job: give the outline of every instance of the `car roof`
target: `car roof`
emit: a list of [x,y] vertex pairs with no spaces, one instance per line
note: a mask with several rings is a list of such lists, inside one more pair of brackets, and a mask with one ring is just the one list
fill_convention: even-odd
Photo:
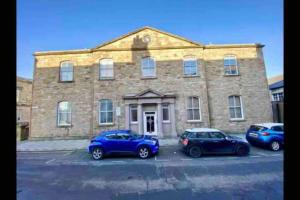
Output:
[[262,123],[258,124],[253,124],[257,126],[262,126],[268,128],[270,128],[274,126],[282,126],[285,124],[281,123]]
[[123,133],[128,133],[131,131],[129,130],[126,129],[122,130],[109,130],[103,131],[99,134],[104,135],[108,134]]
[[220,130],[211,128],[193,128],[191,129],[186,129],[186,131],[191,132],[220,132]]

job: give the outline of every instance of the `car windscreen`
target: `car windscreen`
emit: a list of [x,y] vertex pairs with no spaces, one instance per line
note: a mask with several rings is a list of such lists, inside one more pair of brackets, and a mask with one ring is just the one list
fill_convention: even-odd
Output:
[[262,131],[267,130],[267,128],[262,126],[255,125],[251,125],[250,127],[250,131]]

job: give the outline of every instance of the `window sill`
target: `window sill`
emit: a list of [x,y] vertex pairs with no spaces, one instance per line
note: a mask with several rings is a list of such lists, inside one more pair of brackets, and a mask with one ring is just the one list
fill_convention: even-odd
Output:
[[244,119],[231,119],[228,121],[233,122],[242,122],[247,120]]
[[241,75],[239,74],[225,74],[222,76],[226,77],[239,76]]
[[183,78],[189,78],[200,77],[200,75],[183,75]]
[[114,126],[114,123],[99,123],[101,124],[97,124],[100,126]]
[[130,124],[135,125],[139,124],[137,123],[139,122],[130,122]]
[[187,123],[195,123],[204,122],[202,120],[187,120]]
[[141,77],[142,80],[149,79],[157,79],[156,75],[155,77]]
[[58,83],[73,83],[74,81],[75,80],[69,81],[63,81],[59,80]]
[[102,81],[111,80],[115,80],[115,78],[113,77],[109,77],[111,78],[100,78],[97,80]]
[[73,127],[73,125],[57,125],[58,128],[68,128]]
[[172,122],[168,121],[162,121],[162,123],[165,123],[168,124]]

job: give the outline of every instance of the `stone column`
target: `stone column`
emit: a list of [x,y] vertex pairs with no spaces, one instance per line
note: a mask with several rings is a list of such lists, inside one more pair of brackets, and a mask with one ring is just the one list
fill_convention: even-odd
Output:
[[125,104],[125,127],[126,129],[130,129],[130,109],[129,104]]
[[144,134],[143,127],[143,119],[142,108],[142,104],[139,103],[138,106],[138,126],[139,134]]
[[171,123],[171,131],[172,131],[171,133],[172,137],[177,137],[176,127],[175,114],[175,107],[174,103],[171,103],[170,106],[170,113],[171,117],[170,115]]
[[157,125],[158,131],[157,129],[158,135],[159,136],[163,136],[162,129],[162,107],[161,103],[157,103],[157,112],[158,110],[157,114],[158,112],[157,117]]

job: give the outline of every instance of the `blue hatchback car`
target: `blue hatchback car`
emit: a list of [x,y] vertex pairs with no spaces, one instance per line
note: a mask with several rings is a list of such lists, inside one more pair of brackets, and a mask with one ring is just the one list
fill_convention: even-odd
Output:
[[281,123],[264,123],[260,124],[257,124],[251,125],[246,134],[246,138],[249,143],[253,145],[261,145],[269,147],[271,150],[276,151],[280,150],[283,147],[284,143],[284,125]]
[[148,135],[140,135],[130,130],[111,130],[109,131],[103,131],[97,136],[92,139],[88,148],[89,153],[92,155],[93,159],[97,160],[102,159],[104,155],[115,153],[119,153],[134,154],[138,156],[143,159],[150,157],[150,156],[158,153],[159,149],[159,140]]

